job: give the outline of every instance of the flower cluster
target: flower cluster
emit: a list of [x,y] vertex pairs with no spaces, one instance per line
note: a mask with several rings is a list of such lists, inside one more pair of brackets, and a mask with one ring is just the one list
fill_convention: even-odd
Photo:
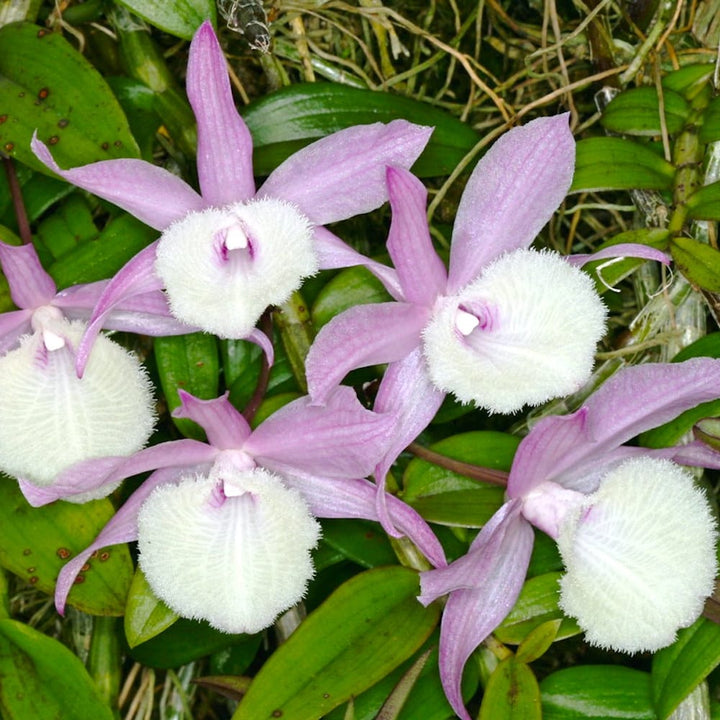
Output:
[[[303,597],[313,573],[311,553],[321,535],[317,518],[363,518],[381,522],[389,534],[407,536],[433,565],[420,579],[422,604],[447,596],[440,637],[440,670],[447,698],[460,717],[469,720],[459,689],[467,658],[511,610],[524,582],[536,527],[556,540],[567,571],[560,584],[560,607],[578,620],[590,643],[629,652],[662,648],[699,615],[716,576],[715,525],[705,499],[681,465],[720,467],[720,455],[698,443],[653,451],[626,444],[639,433],[720,394],[720,360],[627,368],[609,380],[573,415],[545,418],[521,441],[509,477],[506,502],[482,530],[465,555],[448,565],[441,545],[421,515],[385,490],[385,477],[398,456],[429,424],[447,395],[493,413],[511,413],[574,392],[589,379],[597,343],[605,332],[606,310],[590,278],[579,267],[585,260],[529,247],[569,192],[576,148],[565,115],[538,119],[505,134],[480,161],[466,184],[455,221],[448,269],[433,247],[425,210],[426,190],[410,171],[432,131],[402,120],[345,129],[312,144],[284,161],[256,190],[250,133],[234,106],[223,54],[209,23],[204,23],[191,42],[186,89],[197,120],[199,192],[167,171],[140,160],[110,160],[62,170],[39,138],[33,138],[33,152],[53,173],[121,207],[160,232],[160,238],[129,261],[111,280],[58,291],[31,246],[0,245],[0,259],[18,310],[0,317],[0,409],[13,422],[0,425],[0,469],[17,477],[30,504],[104,497],[130,476],[150,472],[89,548],[66,564],[57,580],[56,605],[63,612],[72,583],[92,552],[107,545],[137,540],[140,564],[155,594],[181,616],[205,620],[225,632],[259,632]],[[225,395],[205,401],[181,390],[176,416],[193,420],[206,432],[207,442],[183,438],[146,447],[155,419],[149,381],[138,360],[100,332],[106,328],[159,336],[201,330],[222,338],[247,339],[259,344],[272,362],[272,342],[255,325],[268,306],[281,304],[317,271],[363,264],[385,284],[392,302],[356,306],[336,316],[319,332],[306,361],[308,394],[283,406],[253,429]],[[360,255],[324,226],[377,208],[388,200],[393,214],[387,244],[393,269]],[[342,381],[351,369],[387,363],[372,411]],[[621,245],[594,256],[628,255],[668,262],[663,254],[650,248]]]

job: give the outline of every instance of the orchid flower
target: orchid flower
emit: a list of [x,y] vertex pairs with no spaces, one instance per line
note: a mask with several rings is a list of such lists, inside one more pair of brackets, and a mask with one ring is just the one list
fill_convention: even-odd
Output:
[[[356,306],[338,315],[320,330],[306,362],[309,394],[319,404],[349,371],[363,366],[390,363],[378,389],[375,411],[393,413],[398,419],[392,446],[374,473],[380,489],[388,469],[400,453],[431,421],[447,393],[493,412],[512,413],[527,403],[535,405],[576,390],[591,373],[596,344],[604,333],[606,312],[590,278],[558,254],[527,249],[566,195],[573,176],[575,147],[566,116],[537,119],[502,136],[476,166],[464,191],[454,225],[448,272],[433,248],[425,210],[426,190],[408,171],[390,167],[386,173],[393,216],[387,246],[401,285],[394,302]],[[668,261],[663,253],[640,246],[623,245],[610,251]]]
[[576,618],[591,644],[626,652],[653,651],[672,643],[678,629],[694,622],[712,591],[716,571],[715,522],[703,493],[694,485],[692,476],[678,464],[720,468],[720,455],[700,443],[653,450],[624,444],[638,434],[675,418],[679,413],[720,395],[720,361],[702,358],[676,364],[651,364],[623,369],[601,386],[575,414],[541,419],[519,445],[508,480],[507,500],[474,540],[467,554],[448,566],[421,574],[421,601],[424,605],[449,592],[441,625],[440,670],[444,690],[453,708],[463,720],[470,718],[463,706],[460,687],[463,668],[472,651],[499,625],[515,603],[524,581],[533,544],[533,524],[556,540],[567,571],[560,581],[560,608]]
[[[10,287],[11,297],[19,309],[0,315],[0,413],[6,420],[0,424],[0,470],[24,480],[23,486],[49,486],[59,473],[79,461],[104,455],[129,455],[142,447],[151,435],[155,420],[151,384],[137,358],[106,337],[99,338],[82,379],[77,378],[75,371],[75,351],[87,325],[79,318],[88,317],[105,284],[101,283],[76,286],[58,293],[55,283],[43,268],[32,245],[12,246],[0,241],[0,262]],[[107,318],[106,325],[116,329],[135,329],[134,316],[157,306],[157,297],[149,295],[134,299],[129,319],[124,305]],[[84,501],[98,495],[83,495],[74,500]]]
[[[307,396],[282,407],[253,431],[225,396],[204,402],[180,390],[181,404],[174,415],[192,419],[205,429],[208,443],[188,439],[169,442],[147,448],[128,458],[106,458],[77,465],[63,474],[52,488],[34,490],[29,501],[39,505],[76,492],[84,493],[147,470],[155,470],[115,515],[91,546],[68,563],[59,574],[55,603],[62,613],[68,592],[83,565],[97,548],[138,539],[141,565],[154,592],[179,615],[204,619],[226,632],[255,632],[272,623],[277,614],[301,599],[313,569],[308,554],[318,539],[319,530],[313,516],[377,519],[374,486],[364,479],[384,451],[394,420],[362,408],[351,388],[338,388],[323,408],[312,406]],[[431,530],[416,512],[397,498],[386,500],[390,517],[436,567],[446,565],[442,549]]]
[[197,30],[190,48],[186,89],[198,123],[198,172],[201,194],[167,171],[137,159],[110,160],[61,171],[44,144],[34,137],[32,150],[46,166],[70,182],[116,204],[163,233],[160,239],[129,261],[112,280],[97,305],[79,355],[78,369],[81,373],[86,355],[105,314],[125,297],[165,287],[171,314],[185,323],[225,338],[251,338],[271,354],[271,346],[253,326],[268,305],[283,303],[300,284],[319,269],[361,264],[371,265],[392,284],[396,280],[390,270],[363,257],[321,226],[376,209],[387,200],[385,165],[412,166],[427,142],[432,129],[399,120],[345,129],[307,146],[282,163],[256,192],[251,161],[252,141],[247,127],[234,106],[224,56],[209,21]]

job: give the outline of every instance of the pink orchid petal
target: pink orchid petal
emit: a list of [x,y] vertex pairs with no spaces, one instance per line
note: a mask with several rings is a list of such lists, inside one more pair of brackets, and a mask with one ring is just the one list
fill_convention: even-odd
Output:
[[203,199],[207,205],[222,206],[252,198],[255,192],[252,164],[252,139],[246,125],[238,113],[233,100],[225,59],[210,22],[206,21],[200,26],[191,43],[187,72],[187,93],[197,121],[198,133],[197,169]]
[[448,286],[449,293],[455,293],[479,275],[483,267],[503,253],[529,246],[563,200],[571,184],[574,168],[575,144],[568,126],[568,113],[559,116],[537,119],[522,127],[512,129],[498,140],[476,166],[465,188],[457,213],[453,233]]
[[328,398],[325,406],[314,406],[308,396],[293,401],[277,411],[256,428],[242,448],[260,464],[270,469],[291,468],[301,472],[333,478],[356,478],[368,475],[384,452],[392,430],[392,419],[369,411],[362,406],[351,387],[339,387]]
[[387,180],[392,211],[392,219],[387,244],[388,250],[398,273],[405,298],[409,302],[431,306],[437,296],[444,292],[447,282],[447,274],[444,265],[434,249],[428,226],[426,211],[427,192],[423,184],[408,171],[392,167],[387,169]]
[[270,339],[266,334],[255,327],[245,339],[259,346],[265,355],[269,366],[271,367],[274,363],[274,348]]
[[0,356],[15,346],[22,335],[30,332],[31,328],[30,323],[33,311],[31,310],[18,310],[0,314]]
[[375,469],[375,477],[377,485],[378,514],[382,525],[389,534],[395,534],[384,504],[386,496],[384,491],[387,472],[400,454],[429,424],[444,400],[445,394],[434,387],[429,379],[421,349],[417,348],[401,360],[389,365],[379,387],[374,406],[376,412],[389,415],[393,418],[394,424],[390,444],[384,456]]
[[122,306],[135,296],[157,291],[162,287],[161,281],[155,273],[155,265],[157,241],[142,250],[124,265],[118,273],[110,280],[99,298],[86,331],[77,349],[77,373],[81,378],[95,339],[105,324],[107,318],[115,309]]
[[161,231],[190,212],[202,210],[205,206],[202,198],[180,178],[161,168],[144,161],[135,159],[118,159],[102,161],[67,170],[61,170],[44,144],[34,135],[31,144],[32,149],[37,158],[53,171],[69,182],[111,202],[130,213],[151,227]]
[[21,482],[21,489],[30,503],[35,506],[43,505],[58,499],[66,499],[108,486],[114,486],[120,481],[141,473],[166,467],[188,467],[210,463],[217,453],[216,449],[196,440],[185,439],[163,443],[146,448],[128,457],[114,456],[90,459],[77,463],[59,474],[50,486],[34,490]]
[[640,433],[673,419],[683,412],[720,395],[720,359],[696,358],[680,363],[656,363],[624,368],[608,380],[590,396],[581,409],[570,416],[545,418],[538,423],[518,447],[508,482],[508,496],[519,497],[544,480],[552,480],[570,488],[581,487],[583,475],[596,473],[597,459],[612,452]]
[[136,540],[138,535],[137,519],[140,508],[149,495],[157,486],[173,482],[181,474],[182,470],[178,468],[168,468],[154,473],[135,491],[115,514],[95,539],[92,544],[63,566],[58,576],[55,591],[55,603],[58,613],[64,615],[67,598],[77,577],[85,564],[95,551],[108,546]]
[[[473,581],[472,587],[452,591],[444,610],[441,626],[439,654],[440,676],[446,696],[455,712],[464,720],[471,720],[462,700],[461,685],[463,670],[468,658],[479,645],[503,620],[512,608],[523,585],[533,544],[534,536],[531,526],[520,514],[521,503],[512,501],[498,511],[500,519],[488,524],[478,536],[462,561],[462,576]],[[457,574],[453,563],[447,567],[421,574],[421,602],[425,604],[441,590],[444,584],[447,590],[455,584],[444,582],[448,578],[456,578]]]
[[[695,441],[684,445],[672,448],[664,448],[659,450],[647,451],[644,453],[654,457],[658,455],[667,457],[680,464],[697,467],[701,467],[715,470],[720,469],[720,452],[711,448],[702,442]],[[668,452],[668,456],[663,454]]]
[[315,247],[318,254],[319,265],[320,269],[334,269],[362,265],[372,272],[383,284],[392,297],[397,300],[405,300],[397,274],[395,270],[368,258],[357,252],[335,235],[324,227],[315,227],[314,233]]
[[638,258],[657,261],[662,263],[667,266],[671,263],[671,257],[662,251],[652,247],[635,243],[621,243],[590,254],[575,254],[566,256],[566,261],[574,266],[581,267],[587,263],[608,258]]
[[390,165],[407,168],[413,164],[426,145],[433,129],[410,123],[404,120],[396,120],[386,124],[378,123],[344,129],[313,143],[294,154],[273,171],[258,192],[258,197],[274,197],[292,202],[315,224],[322,225],[341,220],[379,208],[388,198],[385,176],[385,166]]
[[[340,481],[325,477],[288,471],[285,475],[287,484],[299,491],[315,516],[322,518],[355,518],[378,521],[375,510],[376,487],[370,482],[362,479],[348,479]],[[392,521],[418,548],[435,567],[443,567],[447,564],[443,549],[436,537],[423,518],[412,508],[394,496],[388,496],[387,505]]]
[[181,389],[177,391],[182,403],[173,413],[174,417],[191,419],[205,430],[210,445],[220,450],[239,448],[251,434],[250,427],[246,420],[232,405],[229,401],[229,392],[218,398],[207,400],[202,400]]
[[419,306],[405,303],[389,302],[355,306],[335,317],[320,330],[307,356],[306,371],[309,392],[315,402],[323,402],[327,396],[351,370],[372,365],[397,361],[405,357],[420,345],[421,332],[428,320],[428,310]]
[[23,309],[34,309],[42,305],[48,304],[56,294],[56,286],[50,275],[43,269],[34,247],[30,245],[13,246],[0,241],[0,263],[10,288],[11,297],[16,306]]

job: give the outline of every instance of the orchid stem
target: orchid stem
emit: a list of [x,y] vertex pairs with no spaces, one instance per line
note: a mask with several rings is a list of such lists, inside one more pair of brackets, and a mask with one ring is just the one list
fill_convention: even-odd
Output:
[[[268,387],[270,372],[270,366],[266,354],[262,352],[261,359],[261,365],[258,380],[253,394],[242,413],[243,416],[250,424],[263,400]],[[273,329],[272,315],[270,310],[266,310],[261,317],[260,322],[260,329],[268,338],[272,339]]]
[[32,238],[29,221],[23,200],[22,193],[12,158],[2,153],[1,155],[3,160],[10,190],[17,222],[19,234],[23,244],[32,244]]
[[486,482],[504,487],[507,485],[508,473],[500,470],[478,466],[453,459],[431,450],[414,442],[408,446],[407,450],[416,456],[422,459],[477,481]]

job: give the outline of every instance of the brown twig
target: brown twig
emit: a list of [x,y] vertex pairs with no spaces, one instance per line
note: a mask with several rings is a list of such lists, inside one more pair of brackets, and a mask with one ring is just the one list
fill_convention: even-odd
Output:
[[[250,424],[263,400],[268,387],[270,371],[270,366],[267,356],[263,352],[261,360],[261,366],[259,375],[255,390],[242,413],[243,416]],[[270,310],[266,310],[263,314],[260,320],[260,329],[271,341],[273,330],[272,315]]]
[[22,193],[12,158],[1,152],[2,158],[5,168],[18,226],[19,235],[24,244],[31,244],[32,239],[29,221],[23,200]]
[[498,470],[475,465],[452,459],[418,444],[414,442],[406,448],[414,455],[422,459],[477,481],[486,482],[504,487],[507,485],[508,472]]

